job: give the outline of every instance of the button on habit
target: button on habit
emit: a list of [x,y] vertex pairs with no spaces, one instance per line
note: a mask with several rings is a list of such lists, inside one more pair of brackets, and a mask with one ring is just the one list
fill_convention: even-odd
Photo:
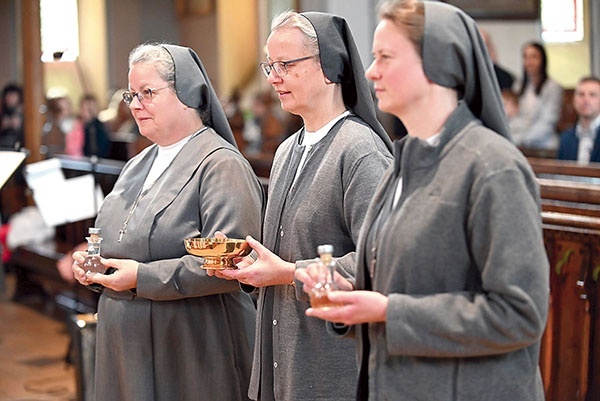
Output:
[[278,323],[277,319],[273,319],[273,324],[275,327]]
[[277,368],[278,367],[278,363],[276,362],[274,362],[273,365],[274,368]]

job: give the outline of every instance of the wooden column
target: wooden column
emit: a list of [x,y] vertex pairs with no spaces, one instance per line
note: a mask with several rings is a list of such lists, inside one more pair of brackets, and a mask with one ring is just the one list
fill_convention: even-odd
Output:
[[44,102],[44,85],[43,68],[41,58],[40,10],[39,0],[24,0],[20,2],[22,7],[21,16],[23,69],[24,113],[25,146],[30,152],[27,162],[33,162],[42,160],[42,156],[40,152],[41,139],[44,117],[40,112],[40,107]]

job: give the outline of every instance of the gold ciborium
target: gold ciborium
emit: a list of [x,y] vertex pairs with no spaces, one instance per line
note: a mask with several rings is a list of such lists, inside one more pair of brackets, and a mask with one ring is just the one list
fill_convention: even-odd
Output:
[[186,238],[184,242],[186,250],[190,254],[203,257],[205,262],[202,267],[205,269],[236,269],[234,262],[234,258],[248,255],[253,250],[244,239],[218,238]]

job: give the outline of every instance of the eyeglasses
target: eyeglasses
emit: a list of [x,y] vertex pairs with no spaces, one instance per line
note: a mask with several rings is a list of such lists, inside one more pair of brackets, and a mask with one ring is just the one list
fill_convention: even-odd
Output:
[[264,75],[268,77],[273,69],[278,76],[283,77],[287,75],[288,71],[287,69],[288,65],[292,64],[306,60],[316,57],[316,55],[311,55],[313,56],[308,56],[291,60],[285,61],[276,61],[272,63],[265,63],[267,62],[260,63],[260,67]]
[[136,96],[138,101],[143,104],[148,104],[152,102],[152,98],[154,93],[158,92],[158,91],[169,87],[169,85],[163,87],[155,89],[149,88],[144,89],[138,92],[131,92],[127,91],[122,94],[124,103],[130,106]]

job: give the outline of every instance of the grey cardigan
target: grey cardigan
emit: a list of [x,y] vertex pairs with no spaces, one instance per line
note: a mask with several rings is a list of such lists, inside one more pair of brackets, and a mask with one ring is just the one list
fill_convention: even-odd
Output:
[[[544,400],[544,395],[538,365],[540,340],[546,323],[549,292],[549,267],[542,236],[538,185],[526,159],[509,141],[480,124],[463,102],[446,123],[436,147],[414,137],[408,137],[395,148],[395,167],[389,170],[373,200],[358,245],[357,288],[367,288],[388,295],[389,304],[385,323],[370,324],[357,331],[359,356],[363,375],[368,374],[369,400],[518,401]],[[403,191],[398,205],[390,211],[374,242],[373,224],[378,212],[393,194],[397,184],[397,173],[403,178]],[[377,262],[371,286],[367,255],[376,246]]]
[[[269,194],[263,229],[265,246],[287,261],[304,261],[315,258],[317,245],[328,243],[335,246],[335,255],[351,259],[352,263],[341,263],[340,270],[346,276],[353,277],[355,264],[353,260],[356,242],[371,197],[378,182],[391,161],[391,154],[381,138],[358,117],[349,116],[336,124],[324,138],[313,147],[293,188],[287,192],[296,169],[289,169],[292,158],[299,155],[298,132],[282,143],[276,153],[270,177]],[[353,342],[349,339],[338,339],[328,335],[324,321],[306,317],[304,311],[309,305],[304,299],[300,286],[283,285],[261,288],[259,292],[256,342],[250,392],[250,398],[257,399],[261,380],[267,380],[268,391],[273,391],[276,400],[353,400],[356,384],[356,358]],[[263,392],[261,399],[268,399]],[[265,359],[265,352],[271,355]]]

